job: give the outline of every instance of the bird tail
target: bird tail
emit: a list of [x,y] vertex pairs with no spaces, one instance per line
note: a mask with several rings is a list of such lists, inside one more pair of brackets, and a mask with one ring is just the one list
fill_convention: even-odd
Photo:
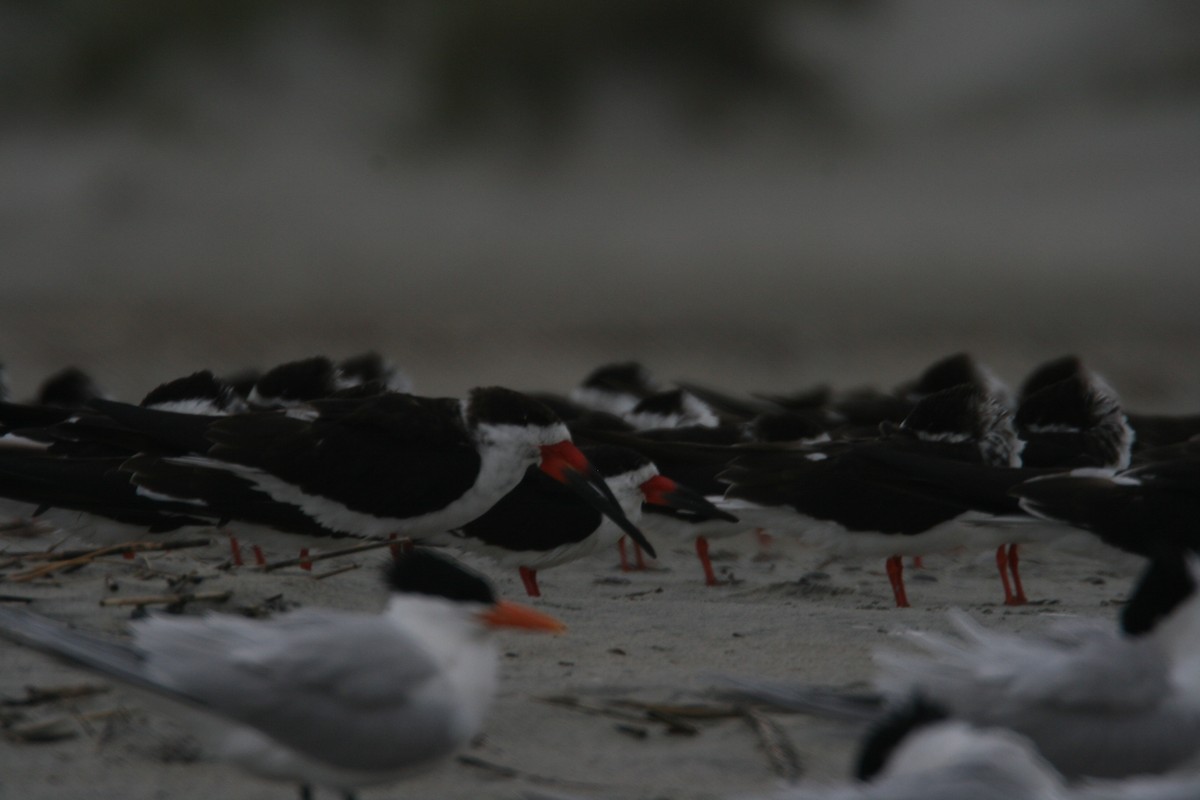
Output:
[[133,684],[148,685],[144,670],[144,662],[140,653],[130,646],[70,628],[66,625],[22,609],[0,607],[0,637],[31,647]]
[[749,677],[718,675],[713,678],[715,691],[722,697],[737,701],[764,704],[776,709],[810,714],[845,722],[858,723],[872,722],[879,718],[884,708],[884,695],[871,692],[855,692],[839,689]]

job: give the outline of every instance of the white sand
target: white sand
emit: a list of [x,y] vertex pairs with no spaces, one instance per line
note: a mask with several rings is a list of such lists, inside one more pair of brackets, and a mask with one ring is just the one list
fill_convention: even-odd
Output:
[[[481,740],[464,754],[518,771],[514,778],[452,760],[404,784],[365,791],[363,797],[506,798],[536,787],[588,797],[639,798],[723,797],[781,786],[749,723],[737,718],[696,721],[698,734],[670,734],[654,720],[623,721],[545,703],[542,698],[565,694],[598,705],[620,697],[666,703],[720,703],[703,692],[707,673],[749,674],[840,686],[858,686],[872,675],[870,652],[881,645],[902,646],[891,634],[906,627],[945,629],[947,608],[964,607],[986,624],[1007,630],[1037,630],[1054,614],[1114,617],[1138,569],[1135,559],[1095,559],[1026,547],[1022,573],[1033,604],[1016,610],[1000,605],[1001,592],[990,552],[928,557],[922,573],[908,572],[911,609],[894,609],[882,562],[818,564],[820,556],[792,542],[776,540],[773,559],[754,558],[758,545],[748,537],[716,544],[718,570],[735,581],[730,585],[708,589],[689,547],[662,542],[660,567],[644,573],[621,574],[614,553],[542,573],[543,599],[535,602],[571,626],[563,637],[505,634],[502,643],[502,687]],[[98,697],[17,710],[36,719],[121,708],[129,714],[95,722],[66,722],[74,737],[53,743],[0,743],[0,797],[28,800],[98,797],[290,798],[293,787],[253,779],[234,767],[197,759],[180,730],[159,709],[145,710],[134,695],[117,688]],[[205,576],[197,590],[233,589],[233,597],[224,604],[195,603],[189,612],[211,607],[231,611],[279,594],[289,604],[377,608],[385,598],[376,574],[379,552],[346,558],[362,568],[319,581],[295,568],[264,576],[246,568],[230,573],[213,569],[228,553],[220,541],[207,548],[153,556],[137,562],[114,560],[50,580],[24,584],[0,583],[0,592],[35,597],[30,609],[89,629],[119,633],[131,609],[98,606],[100,599],[162,592],[165,578],[138,567]],[[795,743],[808,780],[833,781],[846,776],[856,745],[854,731],[835,723],[797,715],[770,715]],[[20,697],[26,686],[49,687],[96,681],[90,674],[5,642],[0,648],[0,696]],[[516,600],[523,594],[517,576],[474,561],[494,578],[503,594]],[[643,739],[618,727],[623,725],[646,732]],[[318,563],[317,574],[342,561]],[[8,545],[28,547],[45,539]]]

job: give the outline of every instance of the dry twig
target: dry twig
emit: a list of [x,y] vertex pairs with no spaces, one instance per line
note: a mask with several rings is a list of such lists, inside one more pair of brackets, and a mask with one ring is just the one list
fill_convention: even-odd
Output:
[[500,777],[526,780],[532,784],[557,786],[580,789],[600,789],[602,785],[539,775],[496,763],[474,756],[464,754],[457,757],[457,761],[464,765],[488,771]]
[[232,590],[154,595],[149,595],[122,597],[109,597],[100,601],[101,606],[177,605],[195,601],[223,602],[232,597]]
[[110,691],[108,686],[97,684],[80,684],[71,686],[41,688],[33,686],[25,687],[26,695],[22,698],[0,698],[0,706],[9,707],[24,707],[44,704],[67,699],[76,699]]
[[5,578],[11,582],[26,582],[67,569],[84,566],[101,557],[118,553],[157,552],[206,546],[212,542],[208,539],[191,539],[185,540],[142,542],[129,542],[83,552],[73,551],[51,554],[47,552],[21,555],[15,556],[16,560],[46,560],[50,558],[57,559],[39,567]]
[[400,543],[399,541],[380,540],[368,542],[353,546],[311,555],[301,556],[268,563],[256,568],[266,572],[276,570],[281,568],[302,565],[310,565],[317,562],[341,556],[359,553],[391,546]]
[[774,771],[788,783],[795,783],[803,775],[803,768],[797,750],[784,730],[775,722],[759,711],[752,708],[747,708],[742,711],[744,717],[758,736],[761,745],[769,760]]

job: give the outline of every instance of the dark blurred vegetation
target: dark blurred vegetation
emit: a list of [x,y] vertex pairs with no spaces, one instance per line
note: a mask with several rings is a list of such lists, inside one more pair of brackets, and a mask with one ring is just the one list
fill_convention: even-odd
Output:
[[791,34],[777,29],[781,16],[802,26],[805,13],[859,13],[876,4],[871,0],[808,0],[804,2],[697,0],[424,0],[331,3],[272,0],[129,0],[123,2],[9,0],[0,4],[0,95],[8,111],[56,116],[86,114],[117,104],[154,114],[156,105],[170,105],[176,88],[157,76],[174,60],[203,54],[235,71],[263,41],[292,25],[311,25],[358,53],[369,53],[395,83],[397,103],[416,103],[401,116],[436,136],[471,136],[509,130],[523,134],[558,134],[570,130],[582,106],[608,83],[632,82],[652,88],[687,125],[706,123],[758,104],[826,118],[834,105],[828,77]]

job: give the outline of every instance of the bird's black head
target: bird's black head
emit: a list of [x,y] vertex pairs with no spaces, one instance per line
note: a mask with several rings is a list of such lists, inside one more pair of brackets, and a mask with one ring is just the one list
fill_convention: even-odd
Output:
[[640,363],[631,361],[604,365],[598,368],[588,375],[581,384],[581,387],[606,391],[625,393],[641,397],[648,396],[656,391],[655,383],[647,370]]
[[1070,429],[1081,431],[1090,430],[1102,416],[1110,412],[1117,401],[1109,394],[1104,392],[1086,376],[1076,375],[1046,386],[1024,397],[1017,412],[1016,421],[1019,427],[1035,430],[1044,429]]
[[596,445],[581,448],[588,460],[604,478],[609,478],[633,472],[648,466],[652,463],[650,459],[629,448],[616,446]]
[[252,368],[248,368],[224,377],[221,380],[230,386],[237,395],[244,400],[248,397],[258,381],[261,377],[261,372]]
[[383,391],[403,392],[407,393],[412,391],[412,384],[407,375],[377,352],[370,351],[345,359],[337,364],[338,378],[341,385],[380,385]]
[[1124,469],[1129,463],[1134,435],[1115,392],[1094,372],[1070,377],[1047,386],[1023,398],[1015,416],[1016,425],[1028,439],[1040,433],[1055,437],[1072,436],[1069,454],[1058,457],[1055,463],[1040,463],[1039,466],[1091,466]]
[[390,367],[380,354],[373,350],[345,359],[338,364],[338,368],[344,378],[351,380],[357,383],[385,380],[390,371]]
[[480,387],[470,391],[467,409],[467,423],[472,427],[481,424],[547,427],[561,423],[559,417],[546,405],[518,392],[500,387]]
[[426,548],[415,547],[396,553],[386,570],[388,584],[392,591],[404,594],[416,594],[441,597],[454,601],[494,605],[497,599],[492,586],[485,578],[447,556],[436,553]]
[[677,389],[654,394],[640,401],[632,410],[631,414],[649,414],[665,416],[682,414],[686,412],[684,394],[682,390]]
[[753,440],[761,442],[790,442],[814,439],[826,433],[828,428],[815,413],[799,411],[778,411],[759,415],[749,422],[748,429]]
[[258,400],[263,402],[282,401],[305,401],[327,397],[337,389],[337,369],[331,360],[325,357],[320,356],[291,362],[274,367],[259,378],[254,388]]
[[899,428],[925,441],[951,443],[961,446],[969,445],[983,462],[1001,466],[1016,466],[1023,445],[1016,433],[1010,412],[999,400],[974,384],[962,384],[936,392],[918,401]]
[[1054,384],[1067,379],[1077,377],[1086,377],[1087,371],[1079,357],[1072,355],[1068,355],[1044,363],[1035,368],[1027,377],[1020,387],[1019,400],[1023,403],[1026,397]]
[[209,404],[216,410],[226,410],[238,397],[231,386],[218,379],[209,371],[205,370],[161,384],[146,395],[139,404],[143,407],[155,407],[194,402],[201,402]]
[[934,393],[919,401],[902,423],[901,428],[920,436],[943,437],[952,441],[970,441],[976,439],[984,425],[981,419],[985,409],[985,397],[979,389],[967,382]]
[[70,409],[79,408],[91,400],[104,397],[104,393],[90,376],[79,368],[69,367],[52,375],[44,381],[38,392],[37,403],[41,405]]
[[861,781],[869,781],[883,770],[894,751],[906,737],[914,731],[948,718],[948,711],[917,694],[904,706],[882,719],[869,730],[861,748],[855,769],[855,776]]
[[1196,557],[1178,547],[1163,547],[1160,552],[1156,553],[1138,581],[1120,616],[1121,629],[1128,635],[1135,636],[1148,633],[1154,629],[1160,621],[1169,616],[1197,590],[1188,559]]
[[970,354],[964,352],[955,354],[942,359],[929,366],[915,381],[901,387],[903,395],[912,395],[915,399],[963,384],[979,385],[981,381],[981,368]]

